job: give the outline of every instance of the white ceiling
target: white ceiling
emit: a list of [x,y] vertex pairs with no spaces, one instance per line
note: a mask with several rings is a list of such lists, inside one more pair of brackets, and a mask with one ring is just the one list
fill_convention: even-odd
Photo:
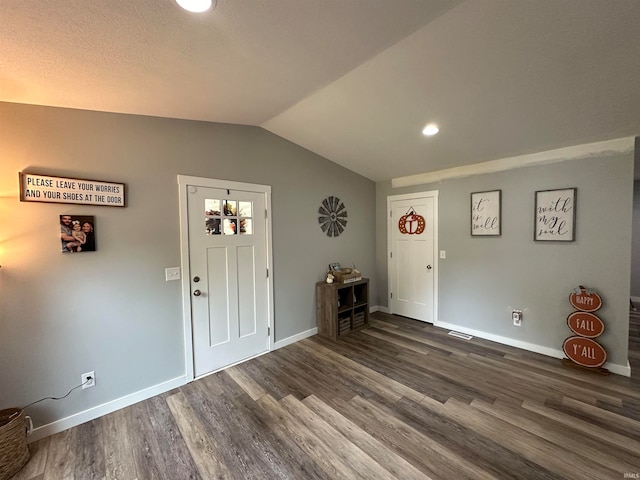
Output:
[[[260,126],[375,181],[569,146],[640,134],[640,0],[219,0],[216,9],[200,15],[182,11],[172,0],[0,0],[0,101],[54,106]],[[426,139],[420,132],[429,120],[442,126],[439,135]]]

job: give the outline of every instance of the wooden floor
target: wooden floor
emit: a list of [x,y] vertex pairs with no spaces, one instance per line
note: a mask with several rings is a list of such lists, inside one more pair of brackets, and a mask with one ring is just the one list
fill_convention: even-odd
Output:
[[[446,331],[410,319],[375,313],[370,327],[336,343],[315,336],[32,444],[32,459],[14,479],[233,479],[427,479],[611,479],[640,478],[640,382],[638,378],[599,375],[562,366],[558,360],[479,339],[468,341],[449,336]],[[640,370],[640,320],[632,315],[631,362]]]

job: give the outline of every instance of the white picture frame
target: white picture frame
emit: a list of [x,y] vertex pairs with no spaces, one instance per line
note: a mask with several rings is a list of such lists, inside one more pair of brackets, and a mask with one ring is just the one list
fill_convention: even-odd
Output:
[[475,192],[471,193],[471,220],[470,222],[471,236],[500,236],[502,232],[501,229],[501,190],[492,190],[494,191]]
[[544,190],[535,192],[534,230],[534,241],[571,242],[575,241],[576,233],[576,210],[577,188],[566,188],[562,189]]

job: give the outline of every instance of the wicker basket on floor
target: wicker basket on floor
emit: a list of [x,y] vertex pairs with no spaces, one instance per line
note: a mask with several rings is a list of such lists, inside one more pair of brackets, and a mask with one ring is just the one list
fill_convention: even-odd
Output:
[[0,480],[7,480],[20,470],[29,460],[30,454],[27,442],[27,430],[24,411],[19,408],[10,408],[8,409],[0,410]]

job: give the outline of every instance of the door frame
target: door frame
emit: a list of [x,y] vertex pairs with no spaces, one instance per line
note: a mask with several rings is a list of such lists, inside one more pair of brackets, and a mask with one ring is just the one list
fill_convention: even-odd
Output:
[[433,323],[435,326],[438,322],[438,281],[439,261],[438,238],[438,226],[439,222],[438,217],[438,204],[439,190],[432,190],[430,191],[418,192],[406,194],[387,196],[387,210],[389,214],[387,217],[387,274],[387,294],[388,310],[390,314],[393,314],[392,308],[391,289],[393,284],[392,279],[391,258],[392,246],[393,242],[392,237],[392,230],[399,219],[394,219],[392,215],[392,202],[422,198],[433,198],[434,205],[433,248]]
[[[179,191],[180,250],[181,266],[182,303],[184,336],[185,366],[186,381],[190,382],[195,379],[193,337],[191,302],[191,282],[189,248],[188,210],[187,206],[188,186],[196,186],[234,190],[241,190],[259,193],[263,193],[265,197],[266,217],[266,238],[267,268],[269,273],[267,279],[267,322],[270,330],[268,351],[272,351],[274,347],[274,340],[275,334],[273,326],[274,312],[273,289],[273,271],[271,205],[271,186],[184,175],[178,175],[177,180]],[[205,375],[216,372],[210,372]]]

